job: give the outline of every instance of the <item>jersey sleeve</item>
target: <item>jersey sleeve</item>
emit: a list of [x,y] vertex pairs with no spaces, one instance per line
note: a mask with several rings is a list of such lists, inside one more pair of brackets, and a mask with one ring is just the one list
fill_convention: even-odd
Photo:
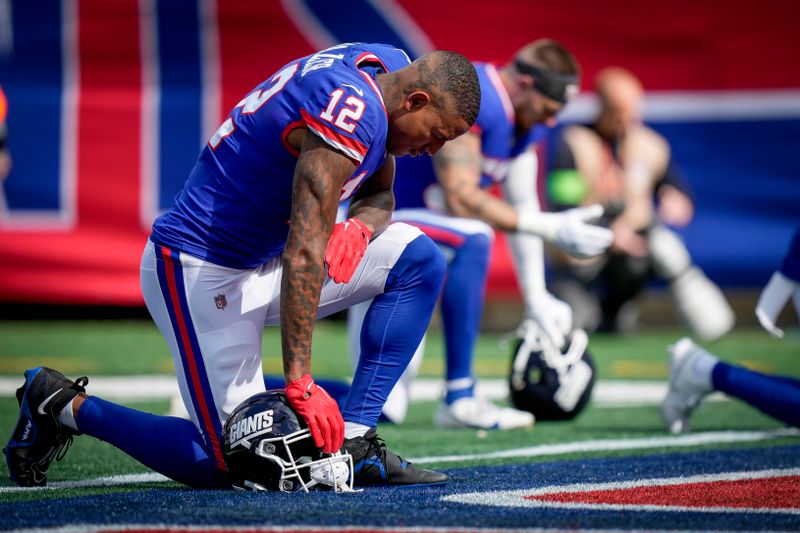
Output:
[[795,231],[788,250],[780,268],[780,271],[787,277],[795,281],[800,283],[800,226]]
[[[513,127],[506,116],[499,107],[499,103],[491,100],[487,101],[482,99],[479,113],[475,123],[477,127],[473,127],[473,131],[477,131],[481,138],[481,150],[484,157],[500,161],[506,160],[511,154],[511,144],[513,137]],[[489,173],[494,181],[499,181],[502,179]]]
[[333,76],[326,73],[307,80],[303,85],[307,85],[300,111],[301,117],[311,132],[317,135],[333,148],[360,164],[375,141],[382,137],[378,134],[387,127],[387,120],[382,101],[377,91],[377,87],[373,88],[366,79],[358,79],[359,73],[347,76]]
[[690,200],[693,200],[693,192],[689,184],[677,167],[670,157],[670,159],[662,176],[659,177],[655,185],[655,189],[657,193],[661,187],[665,185],[671,186],[685,194]]
[[548,139],[551,133],[551,129],[544,125],[538,124],[530,128],[524,138],[520,142],[518,146],[517,152],[522,153],[532,146],[535,146],[541,143],[545,140]]
[[550,138],[548,154],[549,164],[549,170],[564,169],[577,169],[573,152],[564,135],[564,128],[559,128]]

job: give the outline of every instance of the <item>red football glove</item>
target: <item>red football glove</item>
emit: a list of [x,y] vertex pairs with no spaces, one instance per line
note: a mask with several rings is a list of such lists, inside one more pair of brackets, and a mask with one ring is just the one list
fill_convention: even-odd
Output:
[[325,262],[329,265],[328,274],[337,283],[345,283],[349,282],[359,263],[364,254],[372,234],[365,224],[356,218],[351,218],[346,221],[335,225],[325,253]]
[[312,437],[316,446],[323,449],[324,453],[334,453],[340,450],[343,444],[344,436],[344,422],[337,404],[323,388],[315,384],[310,374],[306,374],[300,378],[289,383],[286,387],[286,395],[291,405],[305,420],[311,432]]

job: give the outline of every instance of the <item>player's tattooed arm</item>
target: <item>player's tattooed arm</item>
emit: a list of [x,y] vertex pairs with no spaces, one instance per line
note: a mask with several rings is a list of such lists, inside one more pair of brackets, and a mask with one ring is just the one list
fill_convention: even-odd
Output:
[[380,234],[389,224],[395,203],[393,191],[393,184],[395,173],[395,158],[390,155],[382,167],[380,168],[361,185],[351,201],[349,211],[349,217],[356,217],[367,225],[372,231],[373,238]]
[[446,143],[434,157],[434,165],[438,180],[444,192],[444,200],[449,213],[456,216],[480,219],[497,229],[505,231],[515,231],[517,227],[517,213],[513,207],[480,187],[480,181],[482,170],[482,160],[480,139],[475,133],[466,133],[460,137]]
[[292,212],[289,231],[282,257],[283,273],[281,283],[280,310],[281,335],[284,372],[287,382],[297,379],[310,372],[311,360],[311,339],[325,273],[323,258],[334,224],[342,185],[355,169],[355,162],[332,149],[316,135],[308,134],[303,141],[302,148],[295,170],[292,194]]
[[474,180],[478,184],[481,173],[481,148],[479,135],[469,132],[462,136],[446,143],[442,147],[433,158],[436,172],[449,174],[457,171],[465,175],[460,181]]

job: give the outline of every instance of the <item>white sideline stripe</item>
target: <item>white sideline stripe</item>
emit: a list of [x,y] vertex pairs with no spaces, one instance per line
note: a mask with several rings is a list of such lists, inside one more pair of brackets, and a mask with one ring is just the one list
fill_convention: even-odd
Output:
[[58,489],[115,486],[141,483],[156,482],[162,482],[171,481],[166,477],[157,473],[142,473],[104,477],[87,480],[50,482],[49,484],[43,487],[18,487],[10,486],[0,487],[0,493],[22,492],[33,491],[42,491]]
[[[655,405],[659,405],[667,394],[668,387],[667,380],[658,381],[634,380],[599,380],[595,385],[592,395],[592,405],[599,407],[625,407]],[[443,397],[445,385],[442,380],[430,378],[419,378],[413,382],[411,389],[411,401],[434,401]],[[503,400],[508,398],[509,392],[507,380],[501,379],[479,379],[476,383],[476,391],[478,395],[494,400]],[[703,401],[717,401],[725,398],[723,394],[713,393]]]
[[[170,398],[178,393],[178,384],[173,376],[161,375],[139,376],[102,376],[90,378],[89,392],[108,399],[146,400]],[[662,401],[667,391],[667,380],[661,381],[600,380],[596,383],[592,399],[593,405],[604,407],[655,405]],[[440,399],[444,393],[444,383],[442,379],[428,378],[418,378],[411,386],[411,401],[431,401]],[[478,394],[490,399],[499,400],[508,398],[508,385],[505,379],[481,379],[475,384]],[[12,396],[23,381],[22,377],[0,376],[0,396]]]
[[800,436],[800,430],[793,428],[783,428],[774,430],[756,431],[726,431],[708,432],[686,435],[629,439],[612,439],[594,440],[556,444],[549,444],[478,454],[469,454],[408,458],[410,462],[423,464],[455,462],[510,458],[552,456],[572,453],[682,447],[728,443],[751,442],[788,437]]
[[564,502],[530,499],[532,497],[555,494],[620,490],[641,487],[681,485],[683,484],[746,480],[796,476],[800,475],[800,467],[790,469],[771,469],[754,471],[727,472],[716,474],[708,474],[682,477],[643,479],[620,482],[598,483],[582,483],[566,485],[553,485],[540,488],[505,491],[476,492],[448,495],[440,499],[444,501],[477,505],[486,505],[504,507],[550,507],[570,509],[601,510],[701,512],[800,514],[800,508],[760,508],[717,506],[679,506],[652,504],[602,504],[586,502]]
[[[592,451],[607,451],[689,446],[725,443],[746,442],[775,439],[790,436],[800,436],[800,430],[791,428],[764,431],[747,431],[709,432],[689,435],[659,438],[600,440],[547,445],[480,454],[437,456],[408,459],[416,463],[440,463],[460,461],[518,457],[530,457]],[[157,473],[144,473],[96,478],[91,480],[52,482],[44,487],[0,487],[0,494],[14,492],[107,486],[113,486],[151,482],[165,482],[169,479]]]
[[[175,376],[161,375],[141,375],[139,376],[90,376],[89,392],[109,399],[151,399],[170,398],[179,391]],[[18,388],[22,385],[25,379],[21,376],[5,376],[0,379],[0,396],[13,396]]]

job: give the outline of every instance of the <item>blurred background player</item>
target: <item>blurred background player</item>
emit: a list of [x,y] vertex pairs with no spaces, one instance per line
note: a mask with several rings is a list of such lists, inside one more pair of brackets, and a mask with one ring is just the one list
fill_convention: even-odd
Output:
[[613,331],[632,329],[637,317],[634,300],[655,276],[668,282],[678,311],[695,333],[704,340],[716,339],[729,331],[734,322],[733,312],[721,292],[693,262],[681,238],[668,226],[685,227],[693,218],[694,206],[686,185],[673,164],[668,143],[662,136],[642,123],[643,88],[639,80],[629,71],[619,67],[610,67],[601,71],[595,80],[600,106],[599,114],[592,124],[567,126],[555,135],[552,141],[548,187],[551,201],[560,208],[599,203],[605,207],[605,218],[614,235],[614,241],[606,254],[587,261],[577,261],[557,253],[552,288],[555,294],[569,302],[575,313],[576,326],[590,330]]
[[11,158],[7,144],[7,136],[8,134],[6,120],[8,109],[6,98],[1,86],[0,89],[0,181],[2,181],[9,175],[11,168]]
[[[742,400],[765,413],[789,425],[800,427],[800,380],[794,378],[767,375],[722,361],[715,355],[694,344],[689,338],[683,338],[671,347],[669,391],[661,406],[662,419],[671,434],[689,431],[689,418],[705,396],[714,391],[719,391]],[[760,324],[774,337],[781,338],[785,334],[777,325],[778,317],[788,301],[792,299],[797,317],[800,318],[800,227],[795,233],[781,267],[773,275],[762,291],[755,312]]]
[[[248,399],[265,391],[261,352],[263,326],[280,324],[286,399],[307,424],[316,446],[329,455],[343,449],[351,453],[356,484],[429,484],[446,482],[448,475],[416,467],[389,451],[375,430],[384,401],[409,362],[428,325],[445,272],[444,259],[436,246],[415,227],[390,221],[393,204],[394,156],[425,152],[433,154],[446,142],[466,132],[477,118],[480,89],[475,69],[463,56],[450,52],[432,52],[411,63],[403,51],[385,44],[342,44],[288,63],[243,98],[207,143],[171,209],[155,221],[140,262],[141,288],[148,310],[172,351],[179,386],[192,421],[146,413],[84,394],[85,377],[73,382],[54,370],[39,367],[25,371],[25,384],[19,389],[20,417],[5,450],[12,479],[21,485],[44,485],[52,458],[62,457],[74,435],[84,433],[109,442],[143,464],[172,479],[193,487],[231,487],[231,478],[223,455],[222,428],[230,413]],[[362,354],[344,410],[311,377],[311,339],[316,319],[373,297],[364,325]],[[337,204],[352,196],[349,220],[335,225]]]
[[[394,189],[397,203],[393,219],[417,226],[439,245],[447,258],[447,276],[440,300],[446,350],[446,393],[434,419],[436,425],[490,429],[511,429],[531,426],[534,422],[532,413],[495,405],[476,394],[472,363],[482,312],[493,230],[507,231],[524,297],[526,322],[535,325],[557,349],[562,347],[571,328],[571,309],[546,291],[544,282],[542,238],[581,258],[602,253],[611,242],[611,231],[587,223],[602,214],[602,207],[596,206],[557,213],[541,213],[537,196],[535,143],[545,134],[545,124],[554,125],[556,115],[579,90],[580,68],[572,53],[555,40],[540,39],[521,48],[510,62],[499,66],[488,63],[475,63],[481,85],[481,109],[475,125],[469,133],[445,145],[433,159],[425,158],[398,160],[398,186]],[[384,407],[383,415],[394,423],[402,422],[407,414],[410,388],[425,349],[423,343]],[[362,350],[359,341],[361,305],[350,310],[350,339],[355,361]],[[501,182],[505,200],[493,195],[485,187]]]

